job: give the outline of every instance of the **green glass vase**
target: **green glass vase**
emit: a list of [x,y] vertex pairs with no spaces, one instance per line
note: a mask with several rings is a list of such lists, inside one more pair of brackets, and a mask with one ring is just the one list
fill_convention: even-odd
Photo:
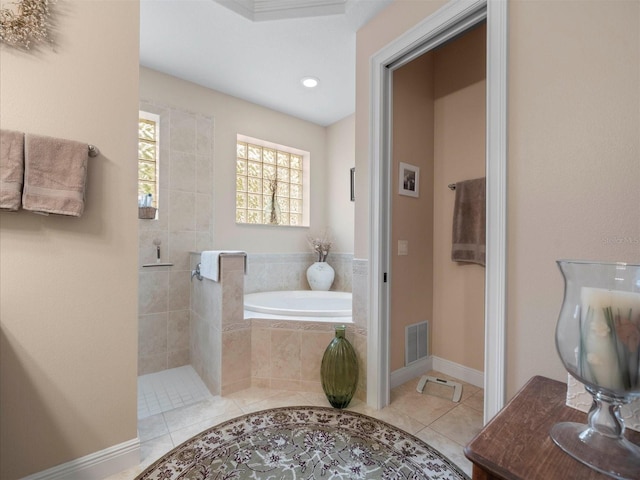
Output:
[[321,364],[321,380],[323,389],[326,396],[331,405],[336,408],[344,408],[348,406],[357,388],[358,376],[358,366],[357,357],[354,349],[350,342],[345,338],[345,333],[346,327],[343,325],[335,327],[335,336],[326,349]]

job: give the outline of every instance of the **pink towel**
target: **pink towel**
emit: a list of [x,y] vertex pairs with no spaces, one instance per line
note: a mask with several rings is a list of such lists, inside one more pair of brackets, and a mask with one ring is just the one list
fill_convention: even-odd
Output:
[[84,209],[84,194],[87,170],[88,144],[43,136],[27,134],[25,138],[25,173],[23,199],[23,209],[46,214],[52,213],[80,217]]
[[485,194],[485,177],[456,183],[452,243],[452,260],[458,262],[470,262],[485,265],[485,237],[486,233]]
[[7,130],[0,130],[0,209],[12,211],[19,210],[21,203],[22,189],[24,170],[24,133]]

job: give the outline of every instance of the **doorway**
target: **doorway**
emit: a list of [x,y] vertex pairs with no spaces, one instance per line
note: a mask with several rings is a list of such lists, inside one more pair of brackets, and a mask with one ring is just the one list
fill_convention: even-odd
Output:
[[[471,261],[452,261],[452,237],[455,198],[464,194],[464,180],[481,179],[473,183],[480,186],[485,177],[486,107],[486,22],[482,22],[458,36],[393,71],[391,192],[390,299],[390,388],[396,387],[432,369],[477,387],[483,388],[484,322],[484,237],[476,258],[458,254]],[[477,235],[485,233],[483,212],[478,209]],[[409,192],[400,181],[405,173],[410,176]],[[481,196],[473,203],[484,206],[484,185]]]
[[367,380],[367,402],[380,409],[389,403],[389,374],[390,370],[389,339],[390,291],[386,276],[390,271],[391,230],[390,226],[392,179],[390,169],[392,154],[392,93],[393,71],[430,50],[452,39],[486,19],[487,23],[487,97],[486,155],[487,209],[487,262],[485,272],[485,313],[484,383],[485,395],[484,418],[485,422],[497,413],[504,404],[504,367],[506,240],[506,52],[507,34],[507,2],[479,0],[472,2],[455,1],[449,3],[372,57],[371,87],[373,100],[371,108],[371,205],[370,242],[369,338]]

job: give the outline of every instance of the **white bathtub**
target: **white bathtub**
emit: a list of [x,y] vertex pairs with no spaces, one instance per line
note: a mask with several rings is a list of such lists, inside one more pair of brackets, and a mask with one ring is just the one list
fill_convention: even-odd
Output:
[[352,294],[348,292],[318,291],[275,291],[246,294],[244,298],[244,319],[254,318],[280,320],[300,320],[304,321],[352,323]]

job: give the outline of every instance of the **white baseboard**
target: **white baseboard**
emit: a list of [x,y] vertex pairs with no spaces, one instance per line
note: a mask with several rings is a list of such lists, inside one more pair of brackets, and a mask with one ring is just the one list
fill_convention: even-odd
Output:
[[429,357],[419,360],[407,366],[395,371],[390,374],[390,388],[394,388],[420,376],[424,375],[427,371],[432,370],[432,358],[430,355]]
[[429,356],[428,358],[417,361],[410,365],[397,370],[391,373],[390,378],[390,388],[394,388],[422,375],[431,370],[435,370],[480,388],[484,388],[484,373],[480,371],[434,356]]
[[140,444],[139,437],[131,440],[88,455],[25,477],[21,480],[100,480],[139,464],[140,460]]
[[434,356],[432,356],[433,364],[433,369],[444,374],[448,375],[480,388],[484,388],[484,373],[480,371],[455,363],[445,359]]

